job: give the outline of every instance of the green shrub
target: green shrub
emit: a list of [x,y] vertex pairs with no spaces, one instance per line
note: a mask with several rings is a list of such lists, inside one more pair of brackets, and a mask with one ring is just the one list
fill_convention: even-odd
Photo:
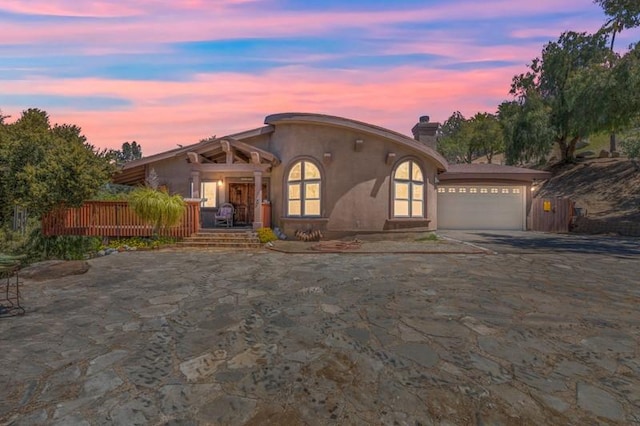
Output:
[[416,239],[415,241],[420,241],[418,242],[427,241],[438,241],[439,238],[438,237],[435,233],[429,233],[427,235]]
[[162,230],[175,225],[179,223],[184,213],[186,205],[183,199],[180,195],[170,195],[166,192],[145,187],[143,188],[138,188],[130,193],[128,199],[130,206],[138,217],[154,227],[154,234],[158,235]]
[[260,242],[264,244],[278,239],[277,237],[271,228],[263,227],[264,228],[259,228],[257,231]]
[[621,139],[620,144],[628,158],[640,158],[640,128],[628,131],[621,135]]
[[131,186],[115,184],[111,183],[107,183],[102,187],[100,189],[96,195],[91,200],[106,201],[116,201],[127,200],[131,192],[133,192],[136,188]]
[[77,236],[45,236],[39,227],[30,233],[27,241],[24,247],[24,252],[27,256],[29,263],[37,261],[50,259],[71,260],[80,260],[85,258],[88,254],[97,252],[101,247],[101,241],[99,237]]
[[4,228],[0,228],[0,252],[8,253],[13,254],[21,252],[24,245],[27,240],[27,235],[19,231],[14,231],[9,227]]
[[119,249],[125,247],[125,246],[138,249],[143,248],[156,248],[162,246],[162,245],[173,244],[177,242],[176,238],[160,236],[156,238],[151,238],[135,237],[110,239],[104,248],[110,248]]

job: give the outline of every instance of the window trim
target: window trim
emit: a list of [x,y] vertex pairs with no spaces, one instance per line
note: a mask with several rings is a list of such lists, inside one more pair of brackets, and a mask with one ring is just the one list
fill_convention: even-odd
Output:
[[[392,170],[391,177],[390,192],[391,196],[390,203],[391,210],[390,219],[403,219],[407,220],[418,219],[425,219],[427,210],[427,189],[428,181],[423,167],[417,158],[411,157],[405,157],[397,162]],[[397,200],[396,193],[396,182],[409,183],[408,199],[401,199],[408,202],[408,215],[396,215],[395,206]],[[409,179],[399,179],[395,177],[399,167],[406,163],[409,163]],[[414,185],[419,183],[422,187],[422,200],[414,200]],[[413,203],[417,201],[422,201],[422,211],[421,215],[413,215]],[[422,181],[417,181],[413,180],[413,167],[418,167],[422,176]]]
[[[324,171],[318,162],[314,159],[307,157],[299,157],[294,159],[286,170],[284,177],[284,210],[286,218],[302,219],[311,218],[322,218],[324,184]],[[300,204],[300,215],[290,214],[290,204],[289,191],[292,184],[299,184],[300,198],[294,200],[299,200]],[[305,179],[304,175],[305,171],[305,167],[304,163],[311,163],[318,171],[321,176],[317,179]],[[305,201],[318,201],[319,205],[319,213],[311,215],[305,213]],[[319,185],[319,193],[318,198],[306,198],[306,185],[316,183]],[[289,180],[289,176],[294,167],[301,163],[301,175],[300,180]]]
[[[200,192],[199,192],[201,200],[200,204],[201,208],[214,208],[218,206],[219,202],[219,194],[217,181],[215,180],[206,179],[200,181]],[[209,206],[204,205],[209,201],[205,194],[205,184],[212,184],[214,187],[214,200],[213,206],[209,205]],[[204,200],[207,199],[207,201]]]

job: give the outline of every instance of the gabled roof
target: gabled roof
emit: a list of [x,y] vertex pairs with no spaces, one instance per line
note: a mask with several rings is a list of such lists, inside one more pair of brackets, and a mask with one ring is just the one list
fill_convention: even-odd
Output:
[[323,125],[344,128],[392,140],[400,144],[431,157],[437,164],[439,170],[444,171],[448,169],[448,164],[445,158],[437,152],[428,146],[409,137],[394,131],[366,123],[346,118],[321,114],[290,112],[270,115],[265,118],[265,124],[275,126],[279,124],[300,123]]
[[272,153],[240,141],[240,140],[227,136],[228,137],[219,138],[207,141],[208,143],[195,146],[193,150],[186,152],[190,162],[195,163],[199,163],[203,162],[210,163],[215,162],[214,159],[218,157],[225,157],[229,156],[229,160],[223,158],[224,162],[233,163],[234,161],[245,162],[260,163],[264,160],[268,164],[274,166],[280,164],[280,160]]
[[198,143],[180,147],[126,163],[113,177],[114,183],[127,184],[138,184],[144,182],[146,174],[145,167],[149,164],[168,159],[179,157],[188,158],[190,159],[194,157],[189,153],[204,154],[218,151],[222,151],[221,141],[228,141],[234,148],[243,153],[243,155],[249,161],[253,160],[251,152],[259,153],[257,162],[263,159],[274,165],[278,164],[279,160],[271,153],[256,148],[241,141],[243,139],[247,139],[265,134],[271,133],[275,130],[273,126],[264,126],[259,128],[254,129],[219,138],[212,139],[208,139]]
[[262,127],[246,131],[218,138],[205,140],[201,142],[181,147],[166,151],[126,163],[123,167],[124,170],[175,157],[183,155],[186,156],[187,153],[192,151],[197,152],[203,152],[210,148],[214,145],[217,146],[220,140],[226,139],[239,141],[264,134],[272,133],[274,130],[274,126],[264,126]]
[[518,167],[494,164],[450,164],[446,172],[439,175],[439,181],[445,181],[472,179],[505,180],[529,182],[535,180],[543,180],[551,177],[551,173],[548,172]]

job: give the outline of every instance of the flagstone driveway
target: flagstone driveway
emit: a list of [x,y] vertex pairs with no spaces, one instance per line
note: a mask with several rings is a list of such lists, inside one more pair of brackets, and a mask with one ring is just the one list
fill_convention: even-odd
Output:
[[640,424],[640,257],[562,252],[487,254],[288,254],[264,251],[248,252],[186,251],[128,252],[91,260],[88,273],[40,282],[26,281],[22,287],[27,315],[0,320],[0,424],[32,425],[43,424],[251,424],[408,424]]

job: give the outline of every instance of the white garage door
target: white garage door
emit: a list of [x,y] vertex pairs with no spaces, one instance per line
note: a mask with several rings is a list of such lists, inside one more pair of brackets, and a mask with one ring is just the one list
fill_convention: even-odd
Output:
[[452,229],[525,230],[525,206],[526,202],[524,186],[498,185],[440,185],[438,189],[437,203],[438,219],[438,229]]

